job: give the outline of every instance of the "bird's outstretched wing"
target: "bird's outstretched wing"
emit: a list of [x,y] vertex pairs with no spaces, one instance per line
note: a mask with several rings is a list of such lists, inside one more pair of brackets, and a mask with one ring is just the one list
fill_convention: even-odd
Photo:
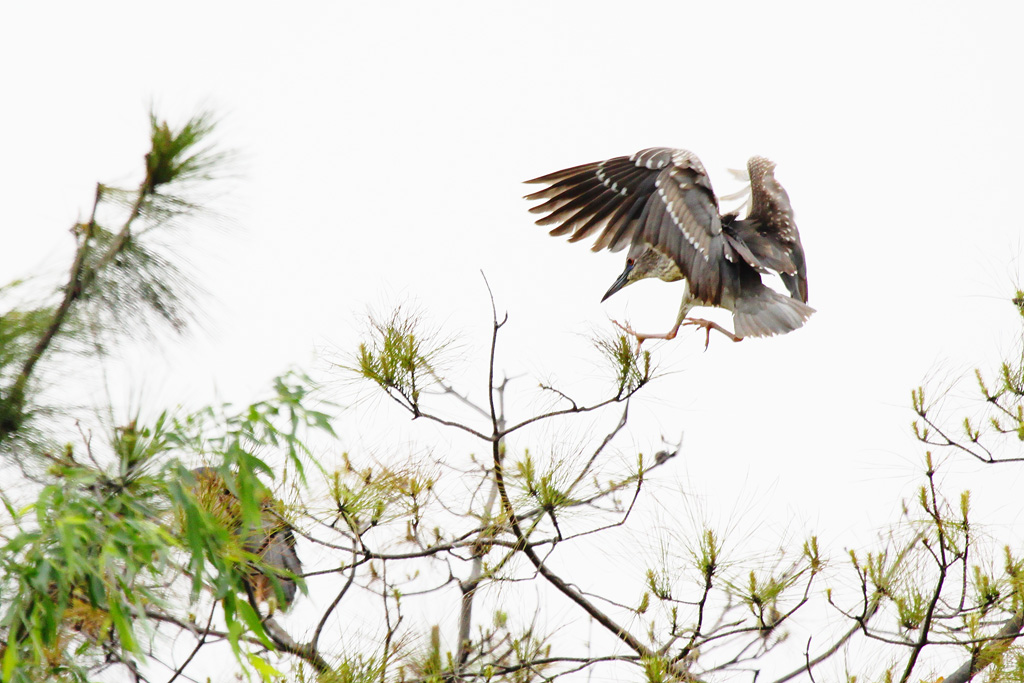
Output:
[[549,184],[548,188],[526,195],[527,199],[547,201],[531,208],[530,212],[548,214],[535,222],[539,225],[554,225],[550,235],[569,235],[572,243],[597,234],[592,250],[608,249],[615,251],[638,242],[649,244],[675,262],[688,281],[693,295],[706,303],[717,304],[722,300],[722,259],[732,262],[740,258],[724,238],[718,204],[705,169],[696,155],[686,150],[663,148],[648,148],[628,157],[623,156],[561,170],[526,182]]
[[806,303],[808,298],[807,275],[804,253],[788,194],[774,176],[775,164],[766,158],[755,156],[748,161],[751,197],[749,210],[745,218],[727,224],[726,231],[746,247],[753,259],[743,256],[753,267],[773,270],[779,273],[791,296]]

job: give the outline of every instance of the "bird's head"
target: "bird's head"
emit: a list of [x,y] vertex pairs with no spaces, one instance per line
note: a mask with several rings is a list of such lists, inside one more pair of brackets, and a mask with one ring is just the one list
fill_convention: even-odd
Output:
[[631,246],[628,254],[624,270],[602,298],[602,302],[624,287],[639,280],[651,277],[656,277],[665,281],[675,281],[680,279],[684,276],[675,262],[650,245],[643,243],[636,243]]

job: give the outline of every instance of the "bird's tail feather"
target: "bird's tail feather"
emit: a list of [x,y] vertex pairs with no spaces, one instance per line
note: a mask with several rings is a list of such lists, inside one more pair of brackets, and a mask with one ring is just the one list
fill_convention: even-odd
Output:
[[755,294],[742,297],[736,301],[733,317],[736,335],[740,337],[754,336],[759,337],[788,333],[802,326],[816,310],[797,299],[779,293],[763,285]]

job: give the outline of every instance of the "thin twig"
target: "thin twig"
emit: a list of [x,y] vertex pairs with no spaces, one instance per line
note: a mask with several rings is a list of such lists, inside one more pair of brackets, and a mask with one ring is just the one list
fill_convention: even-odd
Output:
[[204,645],[209,634],[209,630],[218,604],[214,603],[211,608],[210,615],[208,619],[206,627],[202,631],[196,646],[182,664],[175,670],[174,675],[166,683],[172,683],[182,674],[184,670]]
[[353,584],[356,573],[356,563],[355,561],[357,549],[354,542],[352,548],[353,561],[348,579],[335,598],[325,611],[315,630],[309,646],[312,651],[318,651],[318,644],[320,637],[329,617],[333,612]]
[[[870,600],[865,603],[866,608],[863,614],[856,620],[856,624],[827,649],[808,663],[785,675],[773,681],[773,683],[784,683],[806,672],[831,657],[843,647],[856,632],[863,629],[867,633],[866,627],[867,623],[877,612],[881,604],[882,597],[881,593],[876,593]],[[912,548],[924,538],[924,532],[919,532],[900,552],[886,576],[885,581],[891,580],[896,574]]]

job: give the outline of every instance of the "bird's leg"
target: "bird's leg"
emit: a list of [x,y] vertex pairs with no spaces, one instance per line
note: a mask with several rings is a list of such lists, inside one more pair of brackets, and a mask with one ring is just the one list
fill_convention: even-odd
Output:
[[669,332],[660,334],[653,333],[649,334],[642,334],[635,331],[627,324],[623,324],[613,321],[618,327],[636,338],[639,346],[647,339],[654,339],[671,340],[675,338],[680,327],[686,318],[687,313],[696,305],[696,300],[690,295],[688,283],[684,279],[684,293],[676,321],[673,327]]
[[631,328],[628,324],[619,323],[618,321],[612,320],[613,323],[628,334],[634,336],[637,340],[638,346],[648,339],[656,339],[669,340],[674,339],[681,324],[677,324],[669,332],[660,334],[656,333],[650,333],[646,334],[637,332]]

